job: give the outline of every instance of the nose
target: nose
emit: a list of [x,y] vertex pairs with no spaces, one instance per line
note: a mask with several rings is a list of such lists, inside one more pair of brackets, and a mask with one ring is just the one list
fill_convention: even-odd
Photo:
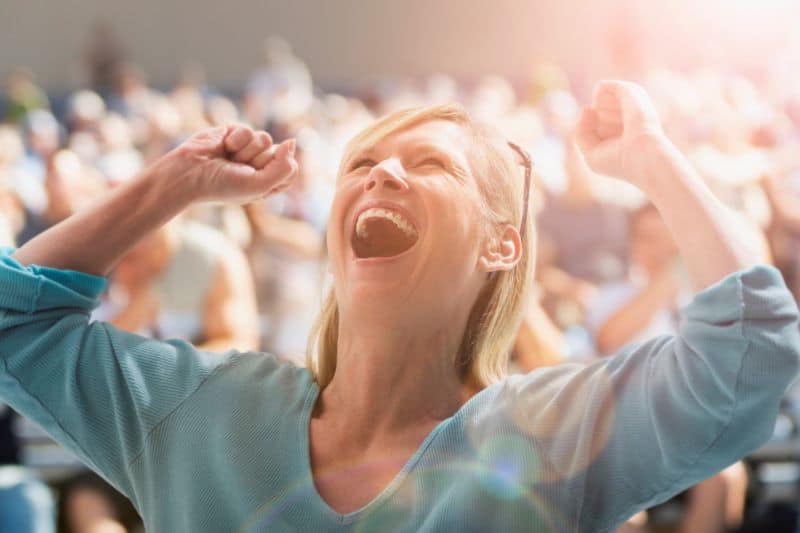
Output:
[[396,159],[392,158],[383,161],[372,168],[367,177],[364,186],[364,191],[370,191],[376,188],[385,188],[390,190],[399,191],[408,190],[405,171],[401,163]]

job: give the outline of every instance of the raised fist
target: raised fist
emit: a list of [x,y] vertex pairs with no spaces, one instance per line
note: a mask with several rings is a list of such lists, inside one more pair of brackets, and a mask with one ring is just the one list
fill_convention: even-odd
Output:
[[598,173],[626,180],[641,187],[649,172],[648,165],[652,160],[650,153],[664,138],[660,122],[653,104],[643,88],[633,83],[621,81],[603,81],[596,85],[591,106],[584,109],[576,129],[576,140],[584,155],[586,161],[592,170]]
[[294,158],[295,140],[290,139],[274,146],[270,135],[262,131],[257,132],[245,125],[232,125],[202,131],[194,135],[156,164],[156,169],[166,175],[166,179],[183,179],[191,189],[193,197],[197,200],[211,200],[247,203],[284,189],[289,186],[298,169],[298,164]]

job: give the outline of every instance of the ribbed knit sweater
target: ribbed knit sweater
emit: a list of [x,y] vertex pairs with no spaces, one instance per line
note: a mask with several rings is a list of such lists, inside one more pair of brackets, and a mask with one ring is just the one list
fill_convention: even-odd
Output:
[[664,500],[741,458],[770,437],[781,396],[797,372],[800,343],[797,308],[778,271],[765,265],[738,272],[699,293],[683,311],[679,333],[627,347],[614,356],[591,365],[569,364],[506,378],[475,395],[452,416],[438,424],[393,481],[364,508],[344,516],[329,508],[315,489],[309,461],[308,421],[320,390],[307,370],[265,353],[204,354],[183,341],[159,342],[127,333],[88,318],[107,281],[87,274],[18,264],[7,249],[0,253],[0,398],[37,423],[131,499],[151,533],[279,531],[324,532],[609,531],[638,510]]

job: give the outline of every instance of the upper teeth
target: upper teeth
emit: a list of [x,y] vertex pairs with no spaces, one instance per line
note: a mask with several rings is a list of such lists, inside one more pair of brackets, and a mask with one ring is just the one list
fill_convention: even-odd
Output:
[[356,225],[356,233],[359,238],[367,238],[366,221],[371,218],[385,218],[392,222],[407,235],[413,237],[417,237],[417,231],[404,216],[397,212],[381,208],[368,208],[359,215]]

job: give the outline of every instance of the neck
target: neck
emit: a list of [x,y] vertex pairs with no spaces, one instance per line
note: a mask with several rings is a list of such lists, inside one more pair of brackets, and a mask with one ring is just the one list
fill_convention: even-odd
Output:
[[455,413],[464,401],[464,388],[454,368],[455,355],[458,349],[463,328],[455,331],[446,328],[421,330],[418,323],[404,328],[396,322],[385,322],[382,326],[360,322],[355,328],[342,316],[337,347],[337,363],[334,377],[322,394],[316,416],[338,419],[337,425],[345,426],[352,439],[374,440],[378,435],[390,435],[413,430],[421,425],[437,423]]

